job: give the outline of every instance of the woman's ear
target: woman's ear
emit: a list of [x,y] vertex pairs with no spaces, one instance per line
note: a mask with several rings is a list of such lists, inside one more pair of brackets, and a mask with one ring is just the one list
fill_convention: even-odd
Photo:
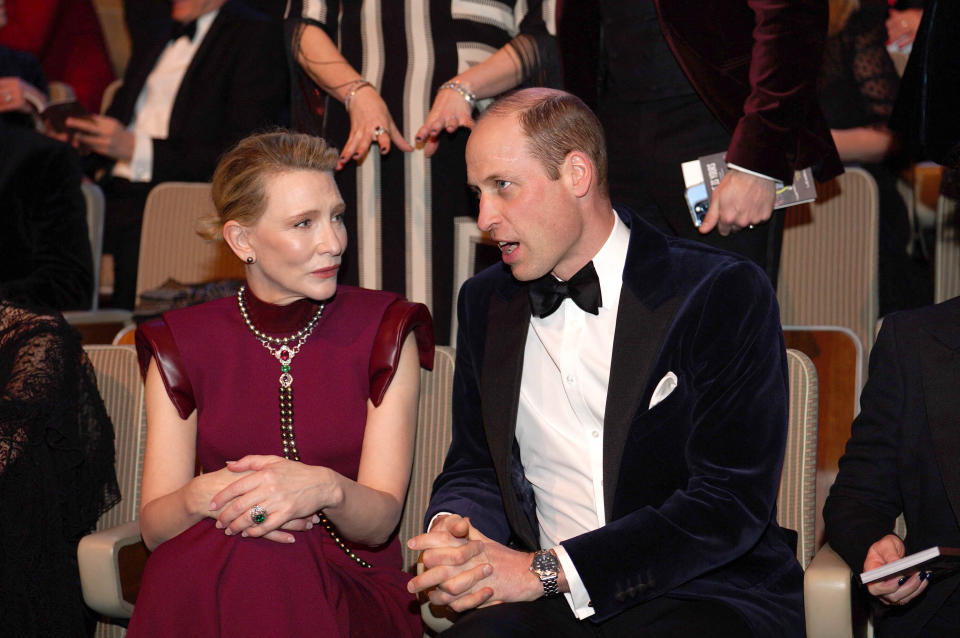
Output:
[[233,219],[224,223],[222,232],[224,240],[237,257],[242,261],[248,263],[252,263],[257,259],[249,240],[249,229]]
[[585,196],[590,190],[593,183],[594,175],[594,171],[593,164],[585,153],[575,150],[567,154],[564,163],[564,171],[572,192],[578,198]]

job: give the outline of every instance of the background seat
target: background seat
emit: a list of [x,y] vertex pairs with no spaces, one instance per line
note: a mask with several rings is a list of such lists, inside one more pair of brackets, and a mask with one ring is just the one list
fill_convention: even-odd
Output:
[[[97,626],[97,638],[118,637],[124,635],[121,627],[109,623],[109,618],[128,618],[132,610],[132,603],[139,588],[139,573],[146,558],[146,548],[140,541],[139,529],[136,520],[139,508],[140,480],[146,434],[143,384],[141,380],[135,349],[130,346],[94,345],[84,347],[95,369],[100,394],[115,428],[116,472],[122,500],[101,517],[97,524],[96,532],[81,539],[78,548],[78,563],[84,599],[89,606],[105,617]],[[117,574],[131,570],[136,575],[121,582]]]
[[861,368],[866,367],[878,317],[878,188],[872,177],[862,169],[849,166],[844,174],[825,184],[818,185],[818,199],[816,203],[791,207],[785,210],[785,224],[777,293],[783,325],[818,325],[841,326],[850,329],[864,345]]

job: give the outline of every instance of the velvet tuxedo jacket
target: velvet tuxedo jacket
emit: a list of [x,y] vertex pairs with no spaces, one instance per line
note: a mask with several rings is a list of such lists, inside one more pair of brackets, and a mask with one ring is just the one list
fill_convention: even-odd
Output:
[[[960,548],[960,395],[956,389],[960,373],[960,297],[937,305],[886,316],[871,355],[869,379],[861,395],[861,413],[853,424],[851,437],[839,465],[839,473],[824,507],[827,536],[832,546],[858,574],[861,570],[869,546],[893,531],[895,520],[902,512],[907,525],[906,550],[909,554],[937,544]],[[935,580],[915,602],[903,607],[887,607],[877,604],[877,628],[881,636],[915,636],[960,584],[960,574],[939,582]]]
[[814,166],[819,179],[829,179],[843,172],[828,126],[818,106],[816,88],[827,32],[827,4],[821,0],[713,0],[696,4],[695,10],[685,0],[656,0],[663,35],[682,69],[701,98],[731,134],[726,161],[792,183],[794,170]]
[[[604,422],[604,499],[608,519],[604,527],[563,542],[591,597],[598,623],[633,605],[662,595],[720,601],[739,611],[758,635],[803,636],[802,573],[785,534],[775,523],[775,504],[786,437],[787,391],[785,353],[775,296],[764,273],[742,258],[696,243],[667,237],[627,211],[617,212],[632,227],[616,326]],[[530,310],[525,287],[500,263],[469,279],[460,292],[452,442],[443,471],[436,481],[426,520],[442,510],[462,514],[492,539],[529,551],[539,547],[533,490],[526,480],[514,434]],[[678,376],[678,388],[652,409],[647,409],[654,387],[670,370]]]
[[[288,99],[287,72],[281,24],[245,6],[240,0],[231,0],[223,5],[190,63],[174,101],[167,140],[153,139],[153,182],[174,181],[210,181],[219,156],[240,139],[258,130],[285,123]],[[131,122],[138,97],[167,43],[171,20],[153,27],[149,41],[136,44],[123,81],[106,113],[126,125]]]

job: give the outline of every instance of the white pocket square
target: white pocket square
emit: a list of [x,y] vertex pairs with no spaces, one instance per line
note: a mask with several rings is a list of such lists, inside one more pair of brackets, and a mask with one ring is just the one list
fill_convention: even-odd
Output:
[[658,383],[651,397],[648,409],[651,409],[661,402],[675,390],[678,384],[678,379],[674,372],[669,371]]

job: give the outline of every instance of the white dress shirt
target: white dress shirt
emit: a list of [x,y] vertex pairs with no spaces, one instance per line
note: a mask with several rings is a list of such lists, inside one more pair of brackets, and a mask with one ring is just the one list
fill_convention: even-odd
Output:
[[516,431],[525,475],[535,492],[541,547],[554,547],[571,590],[565,596],[577,618],[583,619],[593,614],[589,596],[572,562],[559,542],[598,528],[605,524],[603,481],[603,427],[614,336],[630,230],[614,213],[615,223],[608,240],[592,260],[600,282],[602,303],[597,316],[583,311],[569,298],[564,299],[557,311],[545,318],[532,317],[526,338]]
[[219,11],[218,9],[197,18],[196,32],[191,41],[185,35],[168,43],[148,77],[135,104],[133,117],[127,129],[135,134],[135,144],[131,162],[117,161],[113,169],[112,176],[125,178],[133,182],[151,182],[153,177],[153,139],[166,139],[169,134],[170,119],[174,103],[184,76],[195,54]]

